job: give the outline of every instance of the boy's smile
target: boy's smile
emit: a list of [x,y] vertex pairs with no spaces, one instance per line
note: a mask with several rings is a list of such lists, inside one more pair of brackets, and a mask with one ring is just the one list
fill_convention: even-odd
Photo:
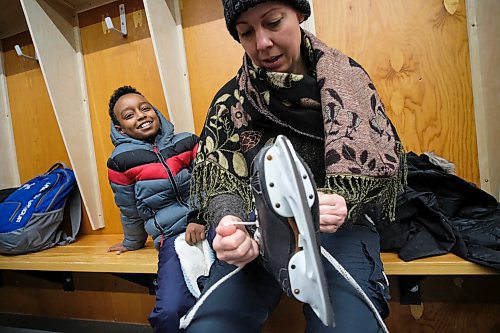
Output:
[[120,125],[115,125],[115,128],[121,133],[137,139],[144,140],[151,138],[157,135],[160,127],[160,122],[156,112],[148,101],[143,96],[134,93],[130,93],[122,96],[118,99],[114,107],[113,111]]

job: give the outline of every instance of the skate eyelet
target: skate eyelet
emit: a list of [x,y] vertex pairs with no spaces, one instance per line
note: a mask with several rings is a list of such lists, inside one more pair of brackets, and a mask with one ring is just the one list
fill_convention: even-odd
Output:
[[297,267],[295,265],[291,265],[291,269],[295,269]]
[[280,203],[276,203],[275,206],[276,208],[280,208],[281,207]]
[[269,185],[270,187],[274,187],[274,183],[271,182]]
[[266,159],[267,157],[267,160],[272,160],[273,159],[272,155],[267,155]]
[[294,291],[294,294],[300,294],[300,289],[294,289],[293,293]]
[[307,175],[303,175],[303,177],[302,175],[303,179],[307,179]]
[[309,195],[309,199],[313,199],[315,197],[312,195],[313,194]]

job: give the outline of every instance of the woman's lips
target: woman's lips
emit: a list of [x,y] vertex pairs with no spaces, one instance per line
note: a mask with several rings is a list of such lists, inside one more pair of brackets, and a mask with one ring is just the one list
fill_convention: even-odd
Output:
[[278,55],[278,56],[269,57],[262,61],[263,65],[266,69],[274,69],[278,67],[279,67],[280,63],[279,61],[282,57],[282,55]]

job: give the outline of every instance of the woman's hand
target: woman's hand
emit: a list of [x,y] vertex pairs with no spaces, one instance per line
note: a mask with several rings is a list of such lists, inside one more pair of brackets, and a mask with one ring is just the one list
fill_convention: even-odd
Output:
[[115,244],[110,247],[109,246],[108,252],[111,252],[116,251],[116,255],[117,253],[118,255],[125,252],[129,251],[128,249],[124,247],[122,243],[118,243],[116,244]]
[[241,267],[255,259],[259,253],[258,244],[248,233],[244,225],[232,225],[231,222],[241,222],[241,219],[235,216],[228,215],[222,218],[216,229],[216,235],[213,241],[213,247],[216,252],[218,259],[237,266]]
[[318,191],[319,204],[320,216],[320,232],[331,233],[336,232],[340,226],[344,223],[347,216],[347,205],[345,200],[342,196],[335,194],[327,194]]
[[206,226],[195,223],[189,223],[186,228],[185,237],[186,243],[189,245],[193,245],[205,239],[205,227]]

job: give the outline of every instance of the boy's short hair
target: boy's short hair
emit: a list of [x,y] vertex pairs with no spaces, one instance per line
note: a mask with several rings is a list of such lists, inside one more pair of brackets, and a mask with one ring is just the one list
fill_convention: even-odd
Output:
[[115,105],[119,98],[127,94],[133,93],[136,94],[143,96],[142,94],[133,87],[128,85],[117,88],[116,90],[115,90],[110,98],[108,105],[109,109],[109,115],[114,125],[120,125],[118,121],[114,112],[114,109]]

